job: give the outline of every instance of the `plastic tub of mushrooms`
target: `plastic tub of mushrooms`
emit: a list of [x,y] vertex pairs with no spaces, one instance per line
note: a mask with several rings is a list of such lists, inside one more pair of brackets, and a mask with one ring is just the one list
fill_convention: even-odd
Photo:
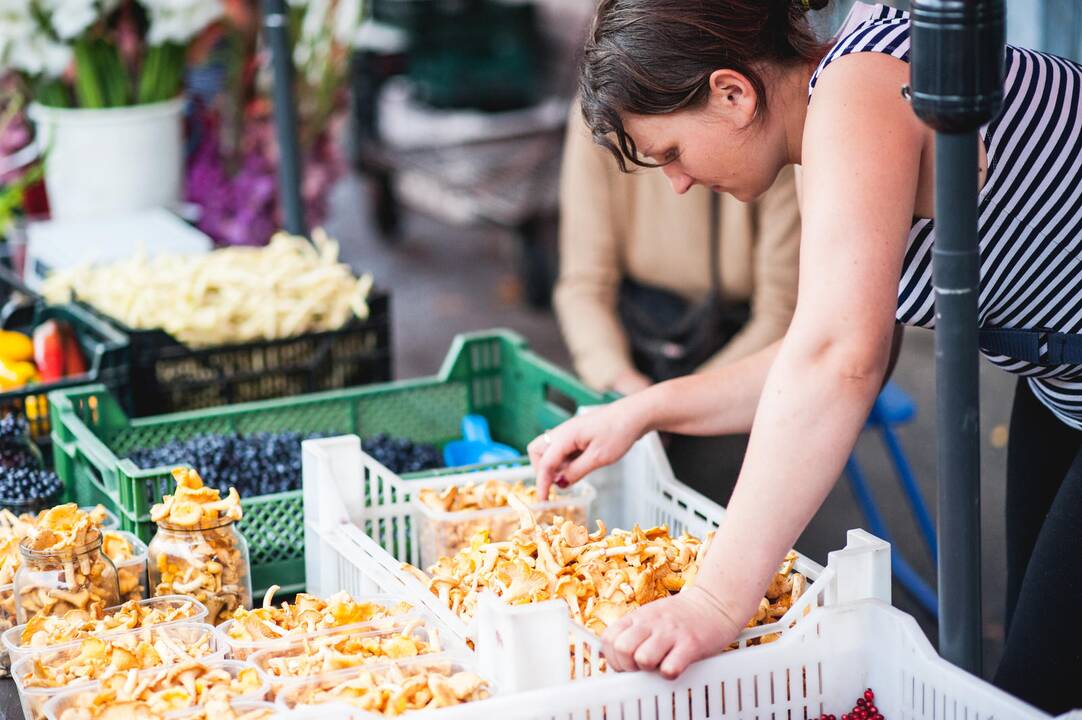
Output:
[[486,540],[495,542],[507,540],[519,527],[519,512],[511,505],[510,495],[522,501],[533,513],[539,523],[550,524],[556,516],[580,524],[587,523],[596,492],[588,482],[579,483],[557,494],[555,490],[547,501],[538,501],[536,486],[519,481],[512,482],[493,478],[480,483],[466,482],[451,484],[444,487],[426,487],[416,492],[413,502],[418,514],[421,563],[423,567],[434,564],[442,557],[452,557],[481,533],[485,533]]
[[[449,650],[437,629],[418,618],[409,624],[387,630],[359,633],[348,630],[332,630],[291,640],[286,644],[265,649],[251,655],[249,660],[267,680],[274,695],[288,682],[365,665],[375,665],[442,653]],[[461,652],[457,645],[452,648]]]
[[49,701],[45,709],[47,720],[101,720],[123,717],[132,719],[170,717],[179,714],[189,714],[213,701],[262,701],[266,695],[268,687],[262,675],[249,663],[230,660],[197,660],[174,665],[114,674],[85,689],[66,692]]
[[285,684],[277,693],[276,701],[279,706],[291,710],[323,705],[338,707],[345,705],[376,716],[395,716],[412,711],[450,707],[486,699],[496,693],[492,684],[477,673],[471,661],[451,656],[433,656],[373,666],[362,666],[312,677]]
[[191,597],[175,595],[128,602],[106,609],[100,618],[83,613],[69,613],[62,616],[36,616],[29,623],[11,628],[0,635],[0,641],[14,664],[29,656],[74,646],[87,637],[109,638],[139,628],[203,622],[208,612],[203,605]]
[[202,623],[182,623],[173,626],[141,628],[106,638],[88,637],[75,645],[25,658],[12,667],[12,675],[17,686],[25,718],[29,720],[40,720],[45,717],[45,706],[52,699],[68,691],[87,689],[104,676],[130,670],[140,670],[198,660],[224,660],[225,648],[213,627]]
[[219,626],[219,630],[232,658],[242,660],[261,650],[288,644],[291,640],[330,630],[341,632],[365,632],[396,627],[422,614],[402,598],[392,595],[379,595],[355,598],[341,591],[325,599],[302,593],[291,603],[273,604],[273,593],[278,588],[272,587],[264,598],[262,607],[251,610],[238,610],[234,618]]

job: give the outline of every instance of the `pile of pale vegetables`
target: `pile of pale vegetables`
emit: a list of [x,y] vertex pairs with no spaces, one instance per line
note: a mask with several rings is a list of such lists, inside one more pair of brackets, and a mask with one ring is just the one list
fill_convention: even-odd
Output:
[[317,229],[311,241],[279,232],[266,247],[231,247],[200,255],[161,255],[149,259],[144,253],[117,263],[60,270],[46,278],[42,291],[51,304],[67,303],[73,296],[132,329],[161,329],[191,348],[286,338],[308,333],[341,329],[354,317],[366,319],[369,313],[367,301],[374,281],[369,273],[357,278],[348,265],[339,261],[339,245]]

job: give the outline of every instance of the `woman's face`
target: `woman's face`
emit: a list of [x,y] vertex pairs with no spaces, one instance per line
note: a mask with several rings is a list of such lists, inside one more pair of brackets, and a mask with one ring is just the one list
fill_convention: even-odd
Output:
[[681,195],[696,183],[717,192],[726,192],[743,201],[754,200],[770,188],[781,168],[786,164],[784,134],[768,119],[755,118],[756,99],[753,88],[741,74],[718,70],[711,79],[711,91],[705,103],[698,107],[661,115],[626,115],[623,119],[625,129],[635,142],[640,154],[661,165],[675,192]]

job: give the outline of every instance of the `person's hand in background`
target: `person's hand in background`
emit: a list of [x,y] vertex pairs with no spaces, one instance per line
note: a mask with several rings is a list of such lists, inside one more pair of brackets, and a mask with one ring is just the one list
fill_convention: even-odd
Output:
[[652,380],[632,367],[621,372],[614,380],[611,387],[612,390],[625,396],[631,395],[647,388],[654,384]]

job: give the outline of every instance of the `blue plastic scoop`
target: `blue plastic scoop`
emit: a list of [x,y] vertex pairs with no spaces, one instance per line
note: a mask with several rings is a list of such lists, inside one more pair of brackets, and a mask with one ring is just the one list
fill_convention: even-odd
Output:
[[492,441],[488,422],[486,418],[480,415],[469,414],[463,417],[461,424],[462,440],[451,441],[444,446],[443,451],[444,462],[447,467],[453,467],[466,465],[498,463],[518,459],[521,454],[510,446]]

